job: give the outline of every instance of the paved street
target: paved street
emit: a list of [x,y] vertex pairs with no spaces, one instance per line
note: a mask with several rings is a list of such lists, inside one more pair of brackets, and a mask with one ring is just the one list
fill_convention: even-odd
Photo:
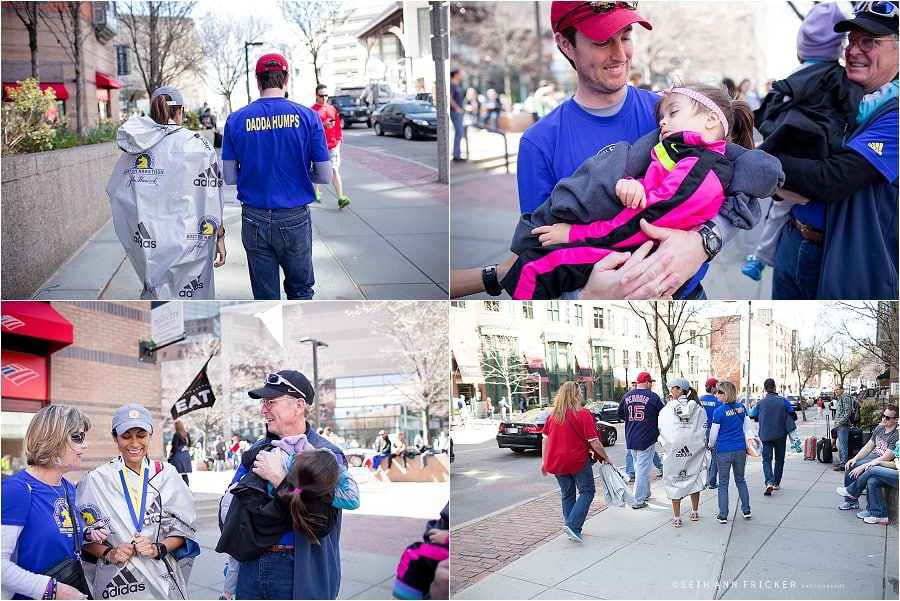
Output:
[[[800,454],[788,453],[782,489],[764,498],[760,460],[748,459],[747,475],[753,518],[733,520],[738,513],[736,492],[732,482],[729,497],[732,509],[729,524],[721,525],[715,521],[717,503],[715,491],[702,492],[699,523],[687,521],[681,529],[671,527],[671,505],[660,482],[654,479],[649,507],[640,511],[606,506],[601,493],[596,495],[584,528],[585,542],[582,546],[567,540],[561,531],[559,490],[540,493],[498,509],[486,509],[469,521],[454,520],[452,528],[451,595],[453,599],[659,599],[897,599],[898,590],[898,540],[896,528],[864,524],[854,513],[835,509],[841,498],[833,490],[842,483],[842,476],[818,461],[803,461]],[[488,428],[452,431],[458,459],[489,441],[494,433]],[[808,413],[809,422],[798,421],[799,436],[824,435],[825,424]],[[465,464],[453,463],[453,505],[458,508],[464,502],[457,494],[457,469]],[[496,448],[497,466],[503,463],[504,451]],[[533,481],[541,479],[538,471],[525,475]],[[479,503],[482,508],[487,496],[481,495]]]
[[[342,154],[342,174],[345,193],[353,202],[345,210],[338,210],[333,186],[322,186],[323,203],[311,205],[313,221],[313,260],[316,280],[315,299],[447,299],[448,232],[447,185],[437,182],[437,149],[435,140],[406,140],[389,136],[377,137],[371,130],[357,126],[348,131]],[[140,293],[140,283],[117,238],[110,221],[42,287],[34,298],[42,300],[69,299],[137,299]],[[246,257],[240,238],[241,215],[235,186],[226,186],[224,220],[226,231],[227,263],[215,272],[216,296],[221,299],[252,299]]]

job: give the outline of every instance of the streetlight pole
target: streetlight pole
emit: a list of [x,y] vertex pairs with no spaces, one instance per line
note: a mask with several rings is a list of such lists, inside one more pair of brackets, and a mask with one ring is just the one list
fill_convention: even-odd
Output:
[[328,344],[314,338],[308,337],[304,337],[299,340],[299,342],[304,343],[308,342],[312,344],[313,354],[314,390],[315,394],[314,401],[314,426],[318,429],[320,420],[319,404],[320,400],[319,385],[318,370],[317,351],[318,347],[328,348]]
[[746,378],[747,404],[747,412],[750,408],[750,384],[751,380],[750,376],[751,356],[751,344],[752,322],[752,301],[748,300],[748,327],[747,372]]
[[244,41],[245,59],[245,77],[246,83],[247,103],[250,104],[251,102],[250,92],[249,77],[249,62],[248,51],[249,47],[254,46],[259,46],[263,45],[263,42],[248,42]]

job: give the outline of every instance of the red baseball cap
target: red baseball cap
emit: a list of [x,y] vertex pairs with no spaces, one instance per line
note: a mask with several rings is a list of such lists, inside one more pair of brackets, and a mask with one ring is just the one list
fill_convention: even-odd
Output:
[[648,372],[642,372],[638,374],[636,381],[638,383],[645,383],[654,381],[651,376]]
[[[288,64],[286,60],[282,55],[275,53],[270,53],[262,56],[257,60],[255,73],[258,74],[268,71],[281,71],[288,72],[289,70]],[[266,65],[267,62],[277,62],[279,65]]]
[[717,386],[718,382],[718,380],[714,378],[710,378],[706,381],[705,386],[705,388],[711,388]]
[[603,42],[609,39],[619,31],[636,22],[648,30],[652,30],[652,25],[636,12],[637,2],[598,2],[554,1],[551,6],[551,26],[554,32],[561,32],[572,25],[583,34],[594,41]]

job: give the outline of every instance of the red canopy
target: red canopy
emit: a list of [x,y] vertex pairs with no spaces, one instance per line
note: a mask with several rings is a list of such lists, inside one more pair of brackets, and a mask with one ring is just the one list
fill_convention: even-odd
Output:
[[96,73],[96,86],[99,88],[104,88],[121,89],[123,86],[123,84],[114,78],[98,71]]
[[8,301],[1,304],[0,311],[0,328],[4,336],[11,335],[37,339],[45,342],[50,354],[73,343],[73,325],[47,303],[39,301]]
[[[63,83],[40,83],[39,86],[42,92],[48,89],[53,89],[58,100],[64,100],[70,98],[68,91]],[[6,100],[8,96],[7,88],[18,88],[19,84],[16,82],[11,83],[3,83],[3,96]]]

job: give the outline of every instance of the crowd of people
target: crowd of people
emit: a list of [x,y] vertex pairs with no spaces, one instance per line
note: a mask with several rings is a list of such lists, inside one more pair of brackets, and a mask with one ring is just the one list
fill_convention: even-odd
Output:
[[[713,101],[711,92],[690,97],[690,116],[716,121],[715,138],[726,141],[724,157],[734,162],[734,172],[723,202],[700,223],[680,228],[659,219],[670,214],[665,195],[653,195],[649,173],[650,151],[642,164],[605,155],[645,143],[650,149],[674,132],[659,108],[693,82],[679,83],[660,94],[628,83],[634,49],[633,27],[653,28],[637,11],[636,3],[618,3],[604,12],[583,3],[556,1],[551,4],[551,23],[558,49],[575,69],[577,87],[574,94],[526,130],[520,141],[517,174],[521,222],[509,256],[501,263],[450,272],[452,298],[483,292],[497,296],[505,290],[517,298],[707,298],[701,284],[711,262],[738,231],[755,229],[763,220],[761,200],[772,198],[759,247],[741,271],[759,280],[766,265],[773,266],[773,299],[897,299],[898,241],[896,196],[898,172],[898,2],[857,3],[848,17],[836,2],[814,4],[800,27],[797,46],[800,68],[785,80],[773,82],[773,90],[761,99],[748,79],[730,89],[723,83],[728,105]],[[753,147],[755,143],[735,136],[745,130],[734,125],[747,110],[753,115],[752,126],[766,138],[756,151],[774,161],[780,176],[760,182],[757,168],[741,165],[733,156],[736,146]],[[611,183],[648,173],[644,187],[647,200],[637,213],[628,213],[635,201],[630,188],[602,185],[583,187],[591,181],[587,167],[603,158],[619,166]],[[527,248],[548,245],[542,252],[565,251],[563,258],[536,260],[542,268],[521,286],[520,254]],[[590,213],[598,198],[617,206],[619,212]],[[529,283],[549,272],[557,285],[549,288]],[[545,220],[534,223],[530,219],[552,199],[559,208],[546,207]],[[612,235],[621,223],[629,224],[625,241]],[[531,246],[516,243],[521,234],[533,236]],[[691,133],[699,127],[693,123],[674,126]],[[864,231],[864,224],[876,224],[876,231]],[[559,230],[559,236],[548,234],[550,225]],[[710,199],[702,189],[696,199]],[[885,244],[871,245],[873,237]]]
[[[154,443],[160,436],[148,409],[140,404],[126,403],[114,411],[109,432],[119,452],[111,460],[86,472],[76,486],[64,476],[80,469],[92,424],[85,412],[64,404],[52,404],[37,412],[29,422],[23,443],[27,468],[2,480],[2,598],[63,599],[187,599],[191,569],[200,552],[194,496],[189,486],[191,436],[182,421],[176,419],[166,461],[155,460]],[[341,585],[340,533],[342,512],[360,507],[359,487],[348,469],[344,450],[336,444],[329,426],[318,432],[310,426],[307,413],[316,395],[305,375],[292,369],[267,374],[262,385],[247,394],[259,402],[267,434],[248,446],[235,435],[230,446],[220,434],[215,443],[217,462],[235,461],[237,466],[220,507],[220,538],[215,550],[229,556],[223,598],[258,599],[336,599]],[[435,525],[426,529],[424,543],[445,551],[432,563],[421,557],[412,571],[405,555],[397,572],[404,591],[428,580],[423,595],[434,583],[438,592],[447,587],[448,505]],[[447,444],[442,432],[434,446]]]
[[[657,451],[662,457],[662,482],[673,511],[672,526],[682,528],[681,501],[690,498],[689,521],[700,521],[700,494],[705,490],[716,490],[718,523],[727,525],[730,515],[729,487],[733,478],[742,519],[752,519],[751,495],[746,477],[747,457],[760,457],[764,481],[762,496],[769,497],[781,490],[788,440],[799,442],[796,432],[797,415],[789,400],[777,392],[776,382],[768,377],[763,384],[765,394],[756,404],[755,418],[751,419],[749,408],[738,398],[735,384],[709,377],[704,386],[706,394],[702,395],[682,376],[670,381],[666,402],[652,389],[655,381],[649,372],[640,372],[633,389],[622,396],[617,413],[624,422],[627,453],[633,463],[633,510],[648,508],[651,494],[651,466]],[[601,461],[610,461],[602,447],[592,413],[581,406],[581,391],[575,382],[566,382],[557,392],[542,435],[542,473],[556,475],[562,495],[563,531],[571,541],[583,542],[581,531],[594,491],[590,452]],[[866,491],[869,506],[857,514],[866,524],[889,524],[884,494],[886,488],[898,489],[898,410],[895,404],[885,405],[880,426],[875,427],[868,442],[852,452],[842,441],[832,469],[844,472],[844,485],[836,491],[845,498],[839,510],[858,510],[860,496]],[[838,385],[834,392],[842,418],[837,429],[847,428],[844,414],[849,414],[850,399]],[[791,445],[799,453],[799,445]]]

